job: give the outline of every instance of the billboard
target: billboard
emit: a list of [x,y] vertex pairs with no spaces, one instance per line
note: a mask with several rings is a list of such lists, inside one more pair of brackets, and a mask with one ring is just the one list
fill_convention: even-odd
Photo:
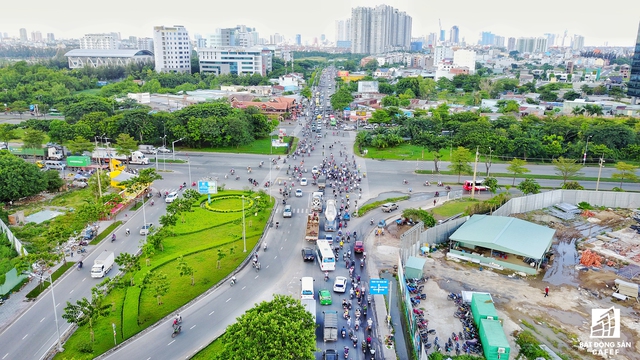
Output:
[[217,185],[216,181],[198,181],[198,190],[200,194],[208,194],[208,195],[217,193]]
[[348,77],[349,75],[349,71],[338,71],[337,74],[338,77]]

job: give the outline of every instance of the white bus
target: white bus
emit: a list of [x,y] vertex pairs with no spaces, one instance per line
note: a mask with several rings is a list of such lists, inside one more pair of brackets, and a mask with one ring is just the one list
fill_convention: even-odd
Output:
[[317,240],[317,259],[319,264],[322,271],[334,271],[336,267],[336,261],[332,248],[327,240]]

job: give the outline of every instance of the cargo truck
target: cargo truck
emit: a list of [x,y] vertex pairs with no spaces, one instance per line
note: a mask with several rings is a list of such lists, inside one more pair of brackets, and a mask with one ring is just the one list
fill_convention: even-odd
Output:
[[316,320],[316,303],[315,299],[308,299],[304,300],[301,300],[302,304],[308,312],[312,314],[314,322],[315,324]]
[[40,158],[48,160],[61,160],[65,157],[61,146],[49,146],[44,148],[36,148],[14,147],[9,147],[9,151],[13,154],[20,157],[33,157]]
[[335,200],[332,199],[328,200],[327,199],[325,211],[324,213],[325,217],[324,232],[332,232],[337,230],[337,211],[335,203]]
[[321,192],[314,192],[312,195],[312,200],[311,209],[312,211],[321,212],[323,207],[323,200],[322,202],[323,197],[323,193]]
[[318,241],[319,231],[319,217],[317,213],[313,212],[307,215],[307,224],[305,232],[305,238],[307,241],[314,242]]
[[318,187],[320,190],[324,190],[326,186],[326,178],[324,176],[320,176],[317,181],[318,185]]
[[67,168],[68,168],[72,171],[74,171],[78,169],[87,167],[91,165],[91,158],[88,156],[69,156],[66,160]]
[[127,161],[131,164],[149,165],[149,160],[142,152],[138,151],[133,151],[130,156],[118,154],[116,149],[110,148],[96,148],[93,152],[91,157],[94,159],[98,159],[103,162],[107,162],[111,159],[115,159],[121,161]]
[[153,155],[157,154],[157,150],[154,146],[150,145],[139,145],[139,148],[138,146],[139,151],[145,154],[153,154]]
[[91,274],[92,278],[103,278],[112,268],[114,264],[115,260],[113,252],[102,252],[94,261],[93,266],[91,270]]
[[337,311],[323,311],[324,317],[324,342],[331,341],[338,341],[338,315]]

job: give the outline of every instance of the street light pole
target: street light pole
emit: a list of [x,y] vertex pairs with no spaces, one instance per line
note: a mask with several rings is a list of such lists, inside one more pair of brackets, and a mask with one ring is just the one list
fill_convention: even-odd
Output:
[[[51,274],[48,274],[49,278],[49,282],[51,283],[51,290],[53,305],[55,323],[58,340],[57,344],[57,348],[58,352],[63,352],[64,350],[62,346],[60,333],[59,329],[58,320],[54,290],[54,285],[52,279]],[[41,280],[45,281],[48,279],[47,278],[37,274],[31,273],[29,274],[36,277],[37,277]]]
[[601,174],[601,173],[603,166],[604,162],[605,162],[603,157],[604,155],[604,153],[600,159],[599,164],[599,169],[597,181],[596,188],[595,192],[596,191],[598,191],[599,187],[600,180]]
[[587,154],[589,139],[594,135],[589,135],[586,142],[585,150],[583,158],[583,167],[586,163]]
[[246,245],[246,241],[245,222],[245,217],[244,198],[244,194],[242,197],[242,228],[243,248],[243,252],[247,253]]
[[[164,171],[166,171],[166,152],[163,151],[163,161]],[[167,151],[166,150],[166,134],[161,138],[163,141],[163,150]]]
[[450,157],[449,161],[451,162],[452,154],[452,138],[454,131],[451,131],[450,134]]
[[177,140],[172,142],[172,153],[173,159],[175,162],[175,143],[183,140],[183,138],[181,138]]

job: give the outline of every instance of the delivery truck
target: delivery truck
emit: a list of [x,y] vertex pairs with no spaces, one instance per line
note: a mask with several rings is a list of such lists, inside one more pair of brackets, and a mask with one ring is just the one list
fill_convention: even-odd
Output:
[[91,270],[91,278],[103,278],[112,268],[114,264],[115,260],[114,253],[112,252],[102,252],[94,261],[93,266]]

